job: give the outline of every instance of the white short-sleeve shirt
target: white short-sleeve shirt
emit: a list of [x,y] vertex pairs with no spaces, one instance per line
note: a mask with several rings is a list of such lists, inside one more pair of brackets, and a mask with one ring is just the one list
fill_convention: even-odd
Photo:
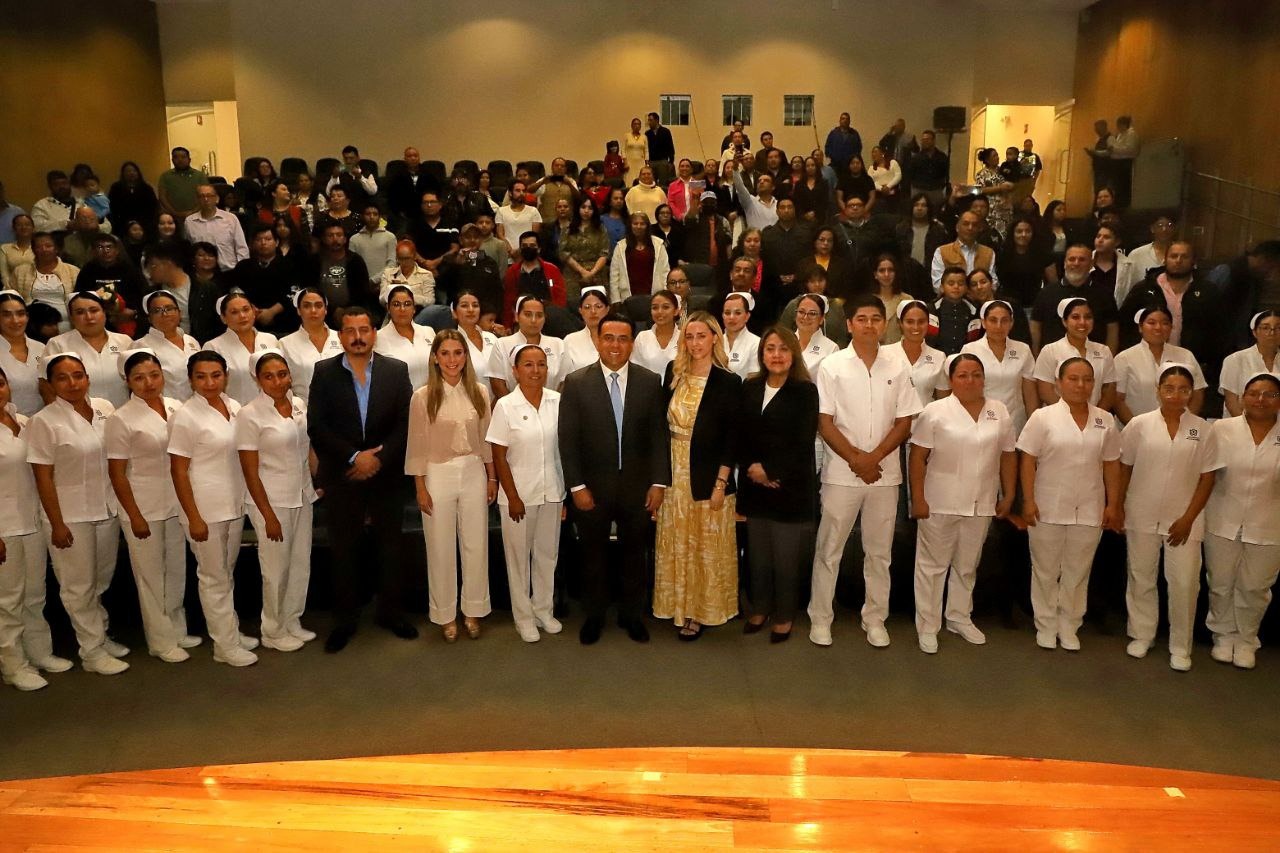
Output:
[[[1109,349],[1104,345],[1090,340],[1086,342],[1086,352],[1085,357],[1094,368],[1095,383],[1089,402],[1090,406],[1096,406],[1100,400],[1104,384],[1116,383],[1116,373],[1113,358]],[[1034,378],[1052,384],[1056,384],[1058,367],[1064,361],[1073,357],[1080,357],[1080,353],[1065,337],[1044,346],[1036,361]]]
[[[1122,463],[1132,468],[1125,504],[1125,529],[1134,532],[1167,535],[1171,524],[1184,514],[1196,489],[1201,475],[1220,467],[1210,426],[1205,420],[1188,412],[1182,413],[1175,436],[1171,439],[1162,414],[1157,410],[1134,416],[1121,433]],[[1193,525],[1189,540],[1196,542],[1203,541],[1205,515],[1201,512]]]
[[752,374],[760,371],[758,350],[761,338],[744,327],[730,346],[727,335],[725,338],[726,352],[728,363],[728,369],[744,380]]
[[599,360],[599,353],[588,329],[582,329],[564,337],[565,365],[562,373],[561,380],[576,370],[594,363]]
[[179,510],[171,476],[168,452],[169,426],[182,404],[178,400],[166,396],[162,402],[167,415],[162,417],[144,401],[134,395],[108,419],[105,428],[107,459],[128,460],[127,477],[136,502],[144,520],[162,520],[175,517]]
[[1061,525],[1101,526],[1106,500],[1102,462],[1119,460],[1121,452],[1119,431],[1112,415],[1091,405],[1084,430],[1078,427],[1066,402],[1060,401],[1032,413],[1017,442],[1017,449],[1035,457],[1037,463],[1034,498],[1042,522]]
[[[1254,345],[1231,354],[1224,359],[1219,378],[1219,391],[1224,394],[1228,391],[1237,395],[1241,395],[1248,380],[1258,374],[1269,373],[1280,378],[1280,355],[1275,359],[1273,368],[1268,370],[1258,346]],[[1231,417],[1224,404],[1223,418]]]
[[340,356],[343,352],[340,340],[336,331],[328,328],[325,343],[318,351],[304,328],[280,338],[280,346],[289,367],[292,383],[291,387],[293,395],[307,401],[315,364],[319,361],[331,357]]
[[44,404],[39,392],[39,379],[43,377],[43,362],[41,358],[45,351],[45,345],[31,338],[26,338],[28,354],[26,361],[19,361],[4,342],[0,340],[0,366],[6,375],[11,391],[11,400],[17,412],[30,417],[43,408]]
[[913,385],[923,407],[934,401],[934,390],[948,390],[950,386],[946,373],[946,353],[922,342],[921,354],[913,364],[910,360],[900,340],[891,344],[881,347],[891,355],[901,359],[909,368]]
[[56,399],[30,419],[27,431],[27,462],[54,466],[55,486],[64,523],[77,523],[103,521],[116,515],[116,502],[109,482],[105,444],[105,423],[116,409],[108,400],[89,397],[88,402],[93,412],[92,424],[80,415],[71,404],[60,398]]
[[227,420],[197,393],[182,405],[171,421],[168,453],[190,459],[189,476],[195,501],[201,516],[206,523],[234,520],[244,515],[245,489],[235,441],[235,420],[241,406],[226,394],[221,397],[231,417]]
[[183,345],[181,349],[153,327],[147,334],[133,343],[131,349],[146,347],[154,350],[161,365],[165,383],[164,390],[165,395],[181,403],[192,395],[187,369],[190,356],[200,351],[200,346],[194,337],[183,333]]
[[498,338],[490,332],[479,330],[482,341],[482,347],[477,347],[465,333],[463,335],[467,342],[468,352],[478,380],[485,381],[493,378],[506,379],[500,362],[501,356],[498,345]]
[[1159,408],[1159,401],[1156,389],[1160,374],[1170,366],[1178,365],[1187,368],[1193,378],[1193,388],[1199,390],[1208,386],[1199,364],[1190,350],[1170,344],[1164,345],[1161,358],[1157,361],[1149,345],[1143,340],[1137,344],[1119,353],[1114,359],[1117,387],[1117,391],[1125,395],[1125,403],[1135,415],[1153,411]]
[[77,355],[83,362],[90,381],[91,392],[94,397],[107,400],[114,408],[123,405],[130,396],[126,383],[119,373],[119,355],[132,348],[133,342],[128,336],[114,332],[106,332],[108,339],[101,351],[96,350],[78,331],[72,330],[51,339],[46,346],[43,359],[38,366],[43,376],[44,364],[55,354],[70,353]]
[[[251,351],[242,343],[234,330],[229,329],[205,344],[206,348],[220,353],[227,361],[228,377],[226,394],[242,406],[258,396],[259,389],[250,366]],[[279,340],[272,334],[255,330],[254,352],[260,352],[267,349],[279,349]]]
[[664,376],[667,365],[674,360],[679,350],[681,333],[677,327],[666,347],[662,347],[652,329],[643,330],[636,335],[631,361],[654,372],[660,377]]
[[1280,421],[1271,429],[1260,444],[1256,445],[1244,415],[1220,420],[1213,424],[1212,431],[1219,466],[1214,490],[1206,508],[1206,531],[1214,536],[1259,545],[1280,545]]
[[986,398],[976,421],[957,398],[953,395],[928,404],[913,424],[911,443],[930,450],[925,476],[924,495],[932,513],[962,516],[993,516],[1000,489],[1001,454],[1015,451],[1015,434],[1012,419],[1003,404],[992,398]]
[[385,325],[378,331],[374,347],[375,351],[403,362],[407,365],[413,391],[423,387],[427,382],[429,372],[431,348],[436,335],[431,327],[413,323],[412,328],[414,336],[412,342],[404,337],[390,324]]
[[829,356],[840,351],[840,346],[827,337],[819,328],[813,334],[808,345],[802,349],[802,358],[811,376],[816,375],[819,365]]
[[[533,506],[564,501],[565,486],[558,445],[558,421],[560,393],[544,388],[540,406],[535,408],[518,388],[499,400],[494,409],[486,438],[491,444],[507,447],[506,460],[511,470],[518,494],[526,505]],[[505,506],[510,503],[503,489],[498,490],[499,505]]]
[[[912,385],[909,367],[903,358],[887,353],[882,346],[869,370],[851,346],[825,358],[818,369],[816,382],[819,393],[820,413],[831,416],[837,429],[858,449],[867,452],[874,450],[891,430],[897,418],[914,416],[924,409]],[[847,462],[833,451],[824,455],[821,482],[853,487],[869,487],[849,469]],[[903,481],[898,453],[891,453],[880,462],[881,476],[872,486],[898,486]]]
[[984,368],[984,387],[986,396],[998,400],[1003,404],[1013,420],[1015,435],[1020,433],[1028,417],[1022,391],[1023,381],[1033,381],[1035,361],[1029,346],[1023,342],[1010,339],[1006,339],[1004,357],[999,360],[995,355],[986,336],[963,346],[961,352],[975,355],[982,361]]
[[[536,345],[543,349],[547,362],[547,372],[544,388],[557,389],[564,377],[564,341],[560,338],[543,334]],[[498,354],[503,370],[503,375],[492,377],[504,379],[509,389],[515,389],[514,365],[512,360],[514,353],[524,346],[532,344],[520,331],[498,339]]]
[[0,482],[5,486],[0,491],[0,537],[24,536],[35,533],[39,529],[40,509],[33,473],[28,460],[27,440],[29,419],[18,411],[14,403],[10,402],[6,407],[20,427],[17,436],[7,427],[0,424]]
[[258,473],[272,507],[297,508],[316,500],[309,467],[309,439],[307,429],[307,409],[305,401],[297,397],[290,397],[292,410],[290,418],[285,418],[276,410],[274,400],[262,393],[241,409],[235,419],[235,440],[237,450],[258,451]]

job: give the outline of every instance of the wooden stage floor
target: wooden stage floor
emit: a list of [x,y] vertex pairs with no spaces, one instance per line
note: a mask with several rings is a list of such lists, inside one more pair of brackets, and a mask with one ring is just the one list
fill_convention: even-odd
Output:
[[0,850],[434,850],[479,853],[504,850],[672,851],[773,849],[824,850],[1182,850],[1280,850],[1280,782],[1200,773],[1062,761],[884,752],[735,748],[658,748],[475,753],[250,764],[0,782]]

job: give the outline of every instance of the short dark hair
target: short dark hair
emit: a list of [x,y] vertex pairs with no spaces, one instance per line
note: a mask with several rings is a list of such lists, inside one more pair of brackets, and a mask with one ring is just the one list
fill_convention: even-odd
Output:
[[144,253],[148,262],[155,261],[163,261],[170,262],[179,267],[183,266],[186,260],[185,253],[180,244],[173,242],[161,242],[149,246]]
[[171,156],[179,152],[183,152],[185,154],[189,157],[190,155],[189,149],[185,147],[181,146],[177,146],[171,149]]
[[251,228],[249,240],[251,243],[260,234],[264,232],[269,232],[275,239],[274,224],[268,224],[259,222]]
[[597,333],[602,333],[604,324],[612,322],[626,324],[631,335],[634,338],[636,334],[636,324],[634,320],[627,315],[616,310],[610,310],[599,322],[597,326]]
[[860,308],[872,308],[877,310],[882,317],[886,317],[887,313],[884,303],[877,295],[869,293],[860,293],[852,296],[847,300],[845,313],[848,318],[852,318]]
[[521,233],[519,238],[519,242],[522,242],[527,239],[533,239],[536,241],[538,238],[538,233],[532,230]]
[[1280,240],[1264,240],[1257,244],[1250,250],[1246,254],[1250,256],[1263,258],[1269,260],[1280,260]]
[[647,115],[648,118],[656,119],[660,119],[660,115],[656,112],[649,112]]
[[945,281],[949,276],[958,275],[967,282],[968,273],[966,271],[964,267],[954,265],[945,267],[941,274],[939,281]]
[[67,173],[64,171],[55,169],[47,172],[46,177],[46,183],[51,184],[56,180],[67,179],[69,180]]
[[361,206],[361,213],[367,212],[371,208],[375,210],[381,217],[381,210],[377,202],[370,200]]
[[200,251],[213,256],[218,257],[218,249],[216,245],[207,241],[200,241],[193,244],[192,249],[193,257],[195,252]]
[[347,145],[341,150],[341,154],[345,156],[345,155],[349,153],[354,154],[358,156],[360,152],[356,146],[352,145]]
[[860,200],[865,205],[869,199],[868,193],[863,190],[857,190],[845,195],[844,202],[846,207],[850,201],[856,199]]
[[347,317],[363,316],[368,317],[372,320],[372,313],[363,305],[349,305],[342,309],[341,315],[339,321],[340,328]]

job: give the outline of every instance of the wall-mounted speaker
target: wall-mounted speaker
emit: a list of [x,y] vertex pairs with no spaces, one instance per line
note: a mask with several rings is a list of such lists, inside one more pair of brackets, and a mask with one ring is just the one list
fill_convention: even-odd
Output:
[[967,112],[964,106],[941,106],[934,109],[933,116],[933,126],[936,131],[950,133],[961,132],[967,129]]

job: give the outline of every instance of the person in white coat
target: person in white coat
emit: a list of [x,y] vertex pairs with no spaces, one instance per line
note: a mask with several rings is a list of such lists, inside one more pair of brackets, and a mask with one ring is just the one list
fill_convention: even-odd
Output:
[[744,380],[752,374],[760,371],[758,352],[761,338],[747,329],[747,324],[755,307],[755,296],[749,292],[732,292],[725,297],[721,317],[724,327],[724,341],[729,370]]
[[1280,310],[1265,310],[1255,313],[1249,323],[1251,333],[1255,340],[1255,345],[1231,354],[1224,361],[1220,372],[1219,390],[1224,399],[1223,418],[1242,415],[1244,410],[1241,398],[1245,381],[1258,374],[1265,373],[1280,377]]
[[[664,288],[670,265],[665,242],[661,239],[651,235],[651,222],[644,213],[633,212],[630,217],[627,233],[623,239],[618,241],[613,250],[609,268],[610,300],[614,303],[624,302],[633,295],[652,294]],[[647,281],[632,280],[631,271],[632,267],[645,269],[650,273]]]
[[200,638],[188,635],[184,602],[186,587],[186,543],[178,518],[178,505],[170,474],[168,453],[169,425],[182,403],[166,394],[167,382],[163,363],[154,349],[140,348],[121,355],[121,370],[131,391],[131,399],[112,414],[105,426],[108,474],[123,517],[122,527],[130,557],[149,654],[171,664],[189,659],[186,649],[200,645]]
[[525,345],[514,352],[516,388],[495,405],[485,440],[491,445],[494,467],[499,481],[498,504],[513,617],[517,632],[526,643],[540,640],[539,628],[554,635],[563,629],[553,614],[554,573],[556,568],[565,489],[558,445],[559,392],[544,387],[547,369],[545,352],[535,345]]
[[1172,315],[1164,305],[1156,305],[1141,309],[1134,317],[1142,338],[1140,342],[1116,355],[1114,362],[1117,381],[1115,403],[1115,414],[1126,425],[1138,415],[1160,409],[1164,402],[1157,394],[1158,380],[1164,369],[1171,365],[1183,365],[1193,376],[1193,392],[1185,408],[1193,415],[1198,415],[1201,409],[1207,383],[1195,355],[1188,349],[1168,343],[1172,328]]
[[132,343],[131,350],[149,349],[160,363],[163,377],[163,395],[180,403],[192,396],[187,377],[187,362],[191,355],[201,350],[198,341],[190,335],[183,332],[181,325],[182,317],[177,297],[168,290],[155,290],[143,297],[142,306],[151,326],[147,333]]
[[306,402],[291,394],[291,372],[283,353],[275,349],[255,353],[250,362],[261,393],[235,416],[235,441],[248,498],[247,511],[257,536],[262,585],[261,638],[262,646],[284,652],[296,651],[317,635],[301,626],[309,584],[312,543],[312,506],[318,497],[312,483],[315,461],[308,438]]
[[795,331],[801,350],[802,358],[809,374],[815,376],[819,366],[824,359],[840,350],[840,346],[824,334],[823,330],[826,316],[830,307],[830,302],[827,296],[815,293],[807,293],[798,298],[795,313]]
[[48,685],[38,671],[63,672],[71,667],[71,662],[53,655],[50,630],[44,616],[47,546],[42,528],[34,477],[27,456],[28,418],[17,411],[12,399],[7,374],[0,368],[0,480],[6,487],[0,491],[0,680],[22,691],[34,691]]
[[526,294],[516,299],[515,312],[517,330],[512,334],[498,339],[498,349],[502,362],[502,378],[491,378],[490,384],[496,401],[510,392],[516,387],[516,378],[514,374],[514,353],[520,348],[527,345],[539,346],[543,350],[547,360],[547,372],[544,380],[546,388],[557,389],[564,377],[564,339],[542,333],[546,322],[545,303],[538,297]]
[[4,370],[10,392],[10,400],[20,414],[30,417],[44,407],[40,385],[40,357],[44,354],[45,345],[28,336],[29,318],[26,301],[16,290],[0,290],[0,370]]
[[667,365],[674,360],[679,350],[681,330],[680,324],[681,312],[681,299],[668,290],[660,290],[651,295],[649,302],[652,326],[636,334],[633,350],[632,361],[654,372],[659,376],[664,375]]
[[255,325],[257,310],[247,296],[240,292],[234,292],[217,299],[216,307],[223,322],[227,328],[222,334],[204,343],[204,349],[220,353],[226,362],[226,394],[239,405],[244,405],[258,395],[258,389],[249,366],[250,357],[253,353],[268,349],[280,349],[279,341],[273,334],[258,330]]
[[1121,432],[1122,494],[1124,500],[1127,562],[1128,655],[1142,659],[1154,645],[1159,613],[1157,574],[1162,553],[1168,593],[1170,667],[1183,672],[1191,668],[1192,630],[1198,597],[1204,522],[1202,514],[1212,492],[1218,460],[1209,424],[1188,409],[1193,393],[1194,373],[1180,363],[1164,368],[1157,379],[1158,409],[1136,415]]
[[1221,465],[1207,508],[1205,549],[1210,610],[1205,623],[1213,635],[1212,659],[1248,670],[1255,666],[1259,629],[1280,570],[1280,381],[1271,373],[1260,373],[1245,383],[1241,393],[1244,415],[1217,421],[1211,431]]
[[375,351],[400,360],[408,366],[411,384],[414,390],[424,386],[429,372],[431,345],[436,334],[433,328],[415,323],[413,319],[422,306],[418,304],[413,290],[406,284],[385,285],[379,295],[379,300],[387,309],[387,318],[375,341]]
[[501,363],[501,349],[496,335],[479,327],[479,322],[484,310],[478,293],[464,288],[456,294],[452,307],[453,318],[457,324],[457,331],[463,336],[477,381],[488,386],[492,378],[505,379],[504,367]]
[[948,390],[945,367],[946,353],[926,343],[929,320],[928,306],[920,300],[910,300],[899,303],[897,310],[898,320],[902,335],[901,339],[884,347],[886,354],[902,359],[910,371],[912,383],[923,407]]
[[289,366],[292,395],[306,401],[309,395],[309,390],[315,365],[320,360],[341,355],[343,351],[337,332],[326,325],[328,310],[327,298],[319,288],[306,288],[293,293],[292,301],[301,321],[301,327],[280,339],[279,346]]
[[599,322],[609,312],[608,291],[603,285],[590,285],[581,290],[578,308],[579,315],[584,323],[584,328],[569,334],[564,338],[564,367],[561,373],[561,381],[575,370],[598,361]]
[[984,644],[987,638],[972,622],[972,602],[978,564],[992,517],[1008,517],[1014,502],[1017,466],[1014,423],[1003,403],[986,395],[983,362],[973,353],[961,353],[946,359],[952,395],[927,405],[913,424],[909,462],[912,517],[917,520],[915,587],[916,625],[920,650],[930,655],[938,652],[938,633],[943,626],[944,586],[947,598],[945,627],[974,645]]
[[1120,437],[1113,416],[1088,402],[1094,394],[1095,378],[1092,364],[1080,357],[1070,357],[1057,368],[1057,402],[1033,412],[1019,437],[1016,448],[1021,451],[1020,474],[1023,495],[1022,518],[1028,526],[1032,564],[1031,597],[1038,646],[1078,651],[1081,646],[1077,634],[1085,613],[1089,577],[1094,556],[1103,528],[1120,532],[1123,527],[1123,506],[1120,499]]
[[245,488],[235,444],[235,418],[241,406],[225,392],[228,376],[225,358],[217,351],[203,350],[189,361],[189,378],[194,394],[172,418],[168,449],[172,479],[182,514],[182,523],[196,561],[199,595],[216,661],[238,667],[256,664],[257,656],[252,653],[259,641],[241,634],[234,606],[233,570],[240,549],[245,513]]
[[984,389],[988,396],[1003,403],[1013,420],[1015,436],[1020,433],[1030,413],[1039,408],[1039,397],[1033,373],[1035,362],[1030,348],[1026,343],[1008,338],[1014,321],[1012,304],[1002,300],[989,300],[980,306],[979,313],[984,329],[983,337],[964,345],[961,352],[977,355],[984,367]]
[[77,354],[46,354],[45,374],[56,395],[54,401],[32,418],[28,426],[27,451],[44,515],[53,569],[60,586],[60,596],[78,639],[80,659],[85,670],[105,675],[119,674],[129,668],[122,659],[130,650],[108,637],[108,614],[100,599],[114,577],[120,537],[114,497],[109,484],[104,425],[115,409],[109,401],[89,395],[91,384],[86,366]]
[[129,349],[133,342],[127,335],[107,330],[106,303],[95,291],[78,291],[67,300],[72,329],[49,340],[45,348],[45,356],[49,357],[60,353],[71,353],[80,358],[96,396],[109,402],[113,407],[122,405],[128,400],[128,390],[119,374],[119,354]]
[[1093,311],[1086,299],[1078,297],[1059,300],[1057,308],[1066,330],[1064,337],[1043,347],[1037,357],[1034,373],[1042,405],[1049,406],[1058,401],[1058,367],[1067,360],[1076,357],[1087,359],[1094,371],[1094,381],[1088,404],[1110,412],[1114,407],[1116,377],[1113,357],[1108,347],[1088,339],[1094,324]]

